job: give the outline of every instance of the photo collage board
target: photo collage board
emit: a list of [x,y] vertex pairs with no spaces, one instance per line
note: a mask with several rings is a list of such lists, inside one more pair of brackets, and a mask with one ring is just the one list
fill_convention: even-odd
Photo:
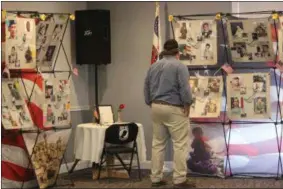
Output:
[[44,91],[45,99],[43,107],[44,120],[44,124],[43,122],[44,127],[56,127],[69,126],[70,124],[70,82],[69,80],[55,77],[54,76],[53,74],[46,74],[43,76],[44,80]]
[[38,183],[40,189],[46,188],[55,184],[60,168],[64,153],[66,149],[69,139],[71,133],[71,129],[65,129],[67,130],[55,131],[48,131],[40,133],[37,140],[37,133],[24,133],[23,136],[29,154],[32,155],[31,162],[35,171],[35,175],[37,179]]
[[227,80],[227,100],[228,114],[229,118],[233,120],[244,119],[266,119],[270,118],[270,73],[250,73],[248,74],[229,74]]
[[272,23],[267,19],[259,19],[237,20],[228,20],[227,25],[227,29],[229,40],[229,45],[231,52],[233,62],[241,63],[254,62],[264,62],[273,61],[275,56],[273,48],[272,35],[271,36]]
[[49,17],[44,21],[40,21],[37,26],[36,29],[36,48],[37,56],[36,60],[37,64],[43,72],[44,71],[49,71],[53,69],[55,63],[55,59],[59,51],[60,44],[63,39],[63,35],[66,27],[67,27],[67,22],[68,18],[67,16],[59,15],[53,15]]
[[190,77],[189,82],[191,88],[193,99],[193,104],[191,105],[190,112],[190,117],[193,118],[201,118],[199,117],[206,118],[204,117],[211,118],[215,118],[220,116],[223,87],[223,80],[221,76],[214,76],[208,77],[201,76],[197,77]]
[[1,110],[2,124],[4,128],[8,130],[13,129],[18,129],[33,128],[34,124],[29,110],[27,106],[26,101],[28,99],[24,89],[23,88],[21,79],[2,79],[2,89]]
[[6,64],[10,70],[21,69],[36,69],[36,24],[34,18],[29,18],[19,17],[14,14],[8,14],[5,18],[5,32],[1,34],[5,38],[5,42],[2,41],[2,58],[4,58]]
[[189,21],[185,20],[180,20],[182,21],[178,21],[175,27],[174,32],[176,36],[176,39],[179,45],[180,59],[183,64],[191,66],[208,65],[213,65],[217,64],[217,22],[213,20],[200,20],[202,21],[194,20]]

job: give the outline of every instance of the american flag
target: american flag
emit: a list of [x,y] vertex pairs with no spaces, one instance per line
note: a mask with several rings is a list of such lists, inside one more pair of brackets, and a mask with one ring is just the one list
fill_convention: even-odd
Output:
[[161,41],[160,30],[160,22],[159,7],[160,7],[158,2],[156,2],[156,6],[155,17],[154,25],[153,42],[152,49],[151,64],[155,63],[158,59],[160,50],[161,50],[160,45]]

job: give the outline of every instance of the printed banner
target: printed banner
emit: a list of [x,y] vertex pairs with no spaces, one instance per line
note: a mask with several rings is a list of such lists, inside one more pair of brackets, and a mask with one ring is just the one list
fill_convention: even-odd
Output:
[[[266,124],[233,124],[231,128],[227,133],[226,136],[231,136],[229,142],[229,158],[231,169],[228,165],[225,171],[230,172],[234,175],[238,174],[241,175],[251,176],[270,177],[277,177],[277,174],[281,175],[282,173],[279,163],[280,159],[279,158],[280,156],[278,146],[281,146],[281,159],[283,156],[283,141],[279,141],[282,134],[282,126],[278,124],[276,129],[273,123],[269,124]],[[225,159],[225,164],[228,163],[228,156]]]
[[28,99],[26,93],[25,95],[25,90],[22,84],[22,80],[18,78],[16,79],[2,79],[2,105],[1,103],[2,109],[2,124],[5,129],[14,129],[33,128],[34,124],[29,111],[26,103],[27,99]]
[[29,18],[22,18],[14,16],[7,16],[5,22],[5,50],[5,61],[9,68],[10,69],[31,69],[36,68],[36,32],[35,19]]
[[190,137],[189,143],[190,147],[188,161],[187,161],[189,172],[194,173],[206,175],[214,175],[222,177],[224,176],[224,172],[225,166],[224,161],[224,157],[226,153],[226,146],[224,137],[223,132],[223,127],[220,125],[217,126],[191,125]]
[[53,74],[44,74],[44,87],[45,93],[44,114],[44,127],[50,127],[57,126],[55,127],[65,126],[69,126],[70,124],[70,85],[69,80],[65,79],[55,78]]
[[250,19],[246,20],[227,20],[227,30],[229,39],[229,43],[231,51],[232,59],[235,62],[243,63],[244,62],[263,62],[272,61],[274,58],[274,54],[272,41],[271,30],[271,25],[267,19]]
[[175,33],[176,39],[179,44],[180,58],[181,62],[187,65],[213,65],[217,64],[217,22],[213,20],[200,20],[202,21],[195,20],[190,21],[178,21],[175,28]]
[[29,157],[22,134],[10,131],[4,134],[2,130],[1,144],[2,143],[1,149],[2,153],[1,160],[1,188],[9,188],[7,189],[16,188],[38,188],[37,180],[36,179],[32,165],[30,162]]
[[203,76],[199,76],[197,77],[190,77],[189,82],[191,88],[193,99],[193,104],[191,105],[190,112],[190,117],[193,118],[206,118],[218,117],[220,116],[223,86],[223,80],[221,76],[209,76],[205,77]]
[[60,43],[61,43],[63,36],[64,31],[67,26],[67,16],[62,16],[54,15],[49,17],[44,21],[40,21],[38,25],[37,26],[37,35],[36,50],[38,55],[36,61],[38,66],[44,71],[52,70],[54,66],[55,60],[56,57],[59,52]]
[[228,110],[227,112],[230,119],[261,119],[270,118],[270,73],[250,73],[248,74],[229,74],[227,78],[227,103]]
[[37,142],[37,133],[24,133],[23,135],[24,139],[28,152],[30,155],[33,153],[31,161],[35,171],[39,186],[41,189],[46,188],[55,184],[57,176],[58,176],[63,156],[71,133],[71,129],[59,131],[47,131],[39,134]]

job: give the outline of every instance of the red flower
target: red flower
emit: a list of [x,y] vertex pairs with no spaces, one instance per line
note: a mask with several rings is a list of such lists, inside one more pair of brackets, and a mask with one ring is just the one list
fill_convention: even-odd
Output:
[[120,110],[124,109],[125,108],[125,104],[120,104],[119,109]]

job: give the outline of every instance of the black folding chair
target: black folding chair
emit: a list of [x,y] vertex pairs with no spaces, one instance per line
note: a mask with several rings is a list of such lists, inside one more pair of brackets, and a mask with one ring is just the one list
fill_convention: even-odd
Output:
[[[129,176],[130,176],[133,165],[132,167],[133,157],[135,153],[137,158],[138,175],[140,180],[141,180],[141,174],[139,158],[137,145],[136,140],[138,133],[138,128],[137,124],[133,123],[128,123],[124,124],[114,124],[110,126],[106,129],[104,145],[99,165],[99,170],[97,179],[100,179],[100,175],[102,167],[102,166],[106,161],[107,156],[111,155],[117,158],[121,164],[117,165],[113,164],[114,165],[109,165],[108,166],[106,162],[106,167],[118,167],[116,166],[122,167],[127,171]],[[131,156],[130,163],[127,164],[124,162],[119,154],[131,154]]]

